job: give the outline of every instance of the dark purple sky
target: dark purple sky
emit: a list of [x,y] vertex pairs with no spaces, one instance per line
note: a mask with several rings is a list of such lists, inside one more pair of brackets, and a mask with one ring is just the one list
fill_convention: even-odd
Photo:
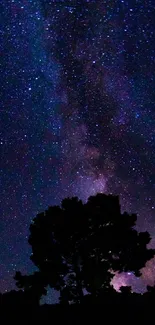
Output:
[[[1,86],[0,153],[1,212],[0,229],[0,288],[1,292],[13,288],[14,284],[12,277],[17,269],[25,273],[32,271],[32,265],[29,260],[30,250],[27,241],[29,224],[38,211],[42,211],[50,205],[58,203],[63,197],[77,195],[85,201],[90,195],[100,192],[119,194],[121,198],[122,209],[138,213],[138,230],[149,230],[153,239],[151,246],[155,246],[155,208],[154,196],[155,190],[155,106],[154,83],[155,59],[155,5],[154,0],[143,1],[139,0],[76,1],[20,0],[2,0],[0,6],[1,17],[0,35],[1,33],[0,52]],[[133,283],[134,288],[142,290],[145,284],[154,282],[154,261],[150,261],[143,273],[143,279],[135,280],[132,274],[119,277],[115,282],[124,284]]]

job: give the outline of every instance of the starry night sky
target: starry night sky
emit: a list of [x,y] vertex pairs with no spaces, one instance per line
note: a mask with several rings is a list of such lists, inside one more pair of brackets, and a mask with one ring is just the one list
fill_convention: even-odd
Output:
[[[35,270],[29,259],[30,248],[27,242],[30,223],[38,211],[42,211],[52,204],[59,204],[63,197],[76,195],[85,200],[91,195],[100,192],[120,194],[122,210],[138,213],[138,230],[148,230],[152,237],[151,247],[155,247],[155,96],[154,88],[155,54],[155,0],[65,0],[1,0],[0,7],[1,18],[0,22],[0,60],[1,84],[0,91],[1,101],[0,110],[1,114],[0,125],[0,184],[1,188],[0,203],[1,216],[0,221],[0,292],[14,288],[13,275],[17,269],[26,274]],[[143,271],[142,279],[135,279],[132,274],[124,274],[115,277],[115,287],[121,284],[132,284],[135,290],[143,291],[146,283],[153,284],[155,277],[155,261],[151,260]]]

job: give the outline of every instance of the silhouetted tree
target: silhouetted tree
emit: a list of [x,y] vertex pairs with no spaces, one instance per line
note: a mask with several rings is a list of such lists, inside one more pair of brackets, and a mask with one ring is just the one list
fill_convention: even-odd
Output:
[[153,303],[154,305],[155,297],[155,286],[149,286],[148,284],[147,289],[148,290],[144,293],[143,297],[145,301],[145,303],[149,304]]
[[134,228],[137,218],[136,214],[121,213],[119,199],[117,196],[98,194],[89,198],[87,203],[83,203],[77,198],[68,198],[63,200],[61,206],[54,206],[49,208],[44,212],[37,215],[30,226],[30,233],[29,242],[32,247],[32,252],[31,259],[40,271],[30,276],[15,275],[18,282],[18,286],[25,288],[33,288],[37,293],[37,297],[43,293],[45,293],[44,288],[48,285],[53,288],[60,291],[60,303],[67,303],[70,301],[77,302],[81,302],[83,298],[83,289],[85,288],[89,293],[95,297],[102,296],[102,293],[112,289],[110,283],[115,271],[122,272],[132,271],[136,276],[140,276],[140,270],[145,264],[154,254],[154,250],[147,249],[146,245],[150,242],[150,236],[148,232],[138,233]]
[[150,293],[155,296],[155,286],[149,286],[148,284],[147,289],[147,293]]
[[47,291],[45,288],[46,284],[46,282],[44,278],[40,272],[34,272],[34,274],[30,275],[22,275],[21,272],[16,272],[16,274],[14,278],[16,280],[16,284],[18,288],[24,288],[25,292],[25,296],[29,298],[27,299],[32,302],[30,303],[33,305],[39,305],[39,302],[42,295],[46,295]]

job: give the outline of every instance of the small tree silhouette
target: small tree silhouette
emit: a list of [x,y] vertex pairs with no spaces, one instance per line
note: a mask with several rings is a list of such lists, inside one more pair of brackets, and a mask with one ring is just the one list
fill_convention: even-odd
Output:
[[86,204],[82,203],[77,197],[64,199],[60,207],[55,205],[44,212],[37,215],[30,226],[30,233],[29,242],[32,247],[32,252],[31,259],[39,269],[39,271],[30,276],[22,276],[19,272],[15,277],[18,287],[29,288],[33,289],[39,299],[40,295],[45,293],[44,288],[48,285],[52,288],[60,291],[60,303],[81,302],[83,298],[83,289],[85,289],[94,297],[99,297],[104,292],[111,291],[111,286],[110,282],[114,275],[114,271],[123,272],[132,271],[136,276],[140,276],[140,270],[145,264],[154,254],[154,250],[147,249],[146,245],[150,242],[150,236],[148,232],[138,233],[134,228],[137,218],[135,214],[121,213],[119,199],[117,196],[98,194],[89,198]]
[[126,296],[130,295],[132,287],[131,289],[131,286],[121,286],[120,289],[121,293],[125,296]]
[[25,293],[29,298],[34,306],[39,304],[39,301],[42,296],[42,295],[46,295],[47,291],[45,288],[46,283],[44,278],[40,272],[34,272],[34,274],[30,275],[22,275],[21,272],[16,272],[14,279],[16,280],[16,284],[18,288],[23,288],[24,286],[25,292]]

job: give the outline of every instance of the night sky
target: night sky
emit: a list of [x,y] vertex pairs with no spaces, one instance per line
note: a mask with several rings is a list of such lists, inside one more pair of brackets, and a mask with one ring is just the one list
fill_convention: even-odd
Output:
[[[30,248],[27,242],[30,223],[37,213],[42,211],[52,204],[59,204],[62,198],[75,195],[85,200],[91,195],[100,192],[119,194],[123,211],[138,213],[138,230],[148,230],[152,237],[151,247],[155,247],[155,79],[155,0],[67,0],[0,0],[0,37],[0,65],[1,79],[0,94],[1,98],[0,113],[0,187],[0,292],[14,288],[13,276],[17,269],[26,274],[35,270],[29,259]],[[132,284],[135,290],[143,291],[146,283],[153,284],[155,279],[155,258],[145,268],[141,279],[135,279],[132,274],[123,274],[115,278],[115,287],[121,284]]]

